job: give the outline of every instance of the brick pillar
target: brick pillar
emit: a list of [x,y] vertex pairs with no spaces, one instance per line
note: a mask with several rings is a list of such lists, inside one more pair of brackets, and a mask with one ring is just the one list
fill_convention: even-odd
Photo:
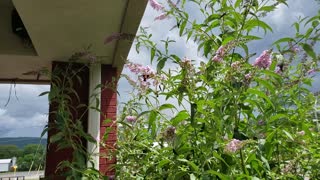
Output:
[[[105,141],[106,147],[100,147],[100,148],[99,171],[104,174],[110,176],[115,174],[115,170],[111,167],[117,162],[114,156],[111,160],[108,156],[111,154],[109,153],[114,154],[116,146],[117,136],[117,127],[115,123],[116,118],[117,106],[117,93],[110,89],[106,89],[101,92],[101,111],[102,113],[100,119],[100,137],[102,140],[104,133],[105,135],[106,130],[109,132],[107,141]],[[101,65],[101,84],[105,84],[108,82],[112,82],[112,78],[116,79],[117,73],[116,69],[109,65]],[[111,119],[113,122],[106,123],[102,122],[106,119]],[[110,132],[107,130],[111,130]]]
[[[48,124],[49,128],[48,135],[48,141],[46,158],[45,171],[45,178],[55,180],[66,179],[65,175],[63,175],[64,171],[56,171],[59,163],[65,160],[72,160],[72,156],[73,150],[69,148],[70,149],[57,150],[57,144],[50,144],[50,138],[54,135],[59,131],[57,128],[52,128],[56,126],[57,119],[55,113],[49,113],[49,119]],[[73,84],[73,88],[76,92],[79,98],[79,100],[75,95],[71,95],[71,103],[70,101],[71,106],[76,107],[80,104],[88,104],[89,92],[89,69],[82,64],[74,64],[70,65],[69,63],[65,62],[52,62],[52,72],[59,73],[55,75],[62,79],[66,77],[64,73],[67,68],[69,72],[73,70],[77,71],[80,69],[82,70],[77,73],[80,78],[81,78],[82,82],[80,84],[76,76],[72,80]],[[86,112],[86,107],[74,109],[72,111],[73,118],[74,120],[79,119],[82,114],[85,113],[81,120],[84,128],[85,132],[87,131],[87,126],[88,116]],[[57,103],[50,103],[49,108],[49,112],[54,112],[57,108]],[[86,147],[86,142],[82,139],[82,144]],[[62,142],[65,139],[61,139]]]

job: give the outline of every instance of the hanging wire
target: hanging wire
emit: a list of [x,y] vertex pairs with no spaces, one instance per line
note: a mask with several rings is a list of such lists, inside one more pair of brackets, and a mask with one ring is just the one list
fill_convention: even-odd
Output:
[[5,107],[7,107],[11,99],[12,91],[12,86],[14,89],[14,93],[17,100],[18,102],[19,100],[18,96],[17,98],[16,84],[15,80],[13,80],[12,83],[10,83],[9,95],[6,103],[4,106]]

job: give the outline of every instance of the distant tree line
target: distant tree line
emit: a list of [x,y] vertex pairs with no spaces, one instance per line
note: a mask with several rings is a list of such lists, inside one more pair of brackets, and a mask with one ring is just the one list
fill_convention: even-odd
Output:
[[40,169],[40,170],[44,169],[45,157],[45,146],[40,144],[29,144],[25,146],[24,145],[23,149],[18,148],[16,145],[0,145],[0,159],[8,159],[16,156],[17,160],[16,165],[18,166],[17,171],[28,171],[31,167],[31,170],[36,170]]

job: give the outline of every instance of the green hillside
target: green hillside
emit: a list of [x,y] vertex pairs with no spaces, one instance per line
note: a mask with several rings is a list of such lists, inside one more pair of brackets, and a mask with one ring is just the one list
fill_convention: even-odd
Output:
[[41,139],[41,143],[40,140],[40,138],[36,137],[6,137],[4,138],[0,138],[0,146],[3,145],[15,145],[21,149],[26,145],[31,144],[37,144],[42,143],[40,144],[46,145],[47,143],[47,139]]

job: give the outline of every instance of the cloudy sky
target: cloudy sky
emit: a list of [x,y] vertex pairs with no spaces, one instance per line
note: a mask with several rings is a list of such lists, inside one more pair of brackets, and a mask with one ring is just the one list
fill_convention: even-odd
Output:
[[[0,84],[0,137],[19,137],[24,136],[35,137],[39,137],[44,126],[47,122],[48,104],[47,97],[37,97],[40,93],[49,90],[49,86],[41,85],[16,85]],[[275,34],[268,34],[263,41],[257,42],[249,45],[252,47],[251,51],[259,54],[262,50],[270,48],[271,44],[277,39],[291,35],[295,32],[290,26],[299,16],[302,17],[311,16],[316,14],[320,5],[313,0],[289,0],[290,8],[282,5],[278,6],[277,10],[265,19],[273,28]],[[169,31],[174,24],[174,19],[169,19],[161,21],[154,21],[154,19],[159,13],[148,6],[140,26],[148,27],[150,32],[153,34],[153,40],[157,41],[168,38],[176,40],[176,45],[171,47],[172,52],[173,52],[181,57],[187,57],[199,61],[204,59],[197,51],[197,44],[190,42],[186,43],[185,38],[179,37],[176,30]],[[127,58],[131,61],[147,65],[150,65],[149,61],[150,59],[149,52],[142,51],[138,55],[133,48]],[[120,101],[124,101],[128,98],[127,94],[127,90],[129,86],[123,78],[119,82]],[[192,18],[197,19],[202,18],[200,13],[196,12],[193,4],[187,4],[186,9],[190,14]],[[9,97],[11,99],[7,105]]]

